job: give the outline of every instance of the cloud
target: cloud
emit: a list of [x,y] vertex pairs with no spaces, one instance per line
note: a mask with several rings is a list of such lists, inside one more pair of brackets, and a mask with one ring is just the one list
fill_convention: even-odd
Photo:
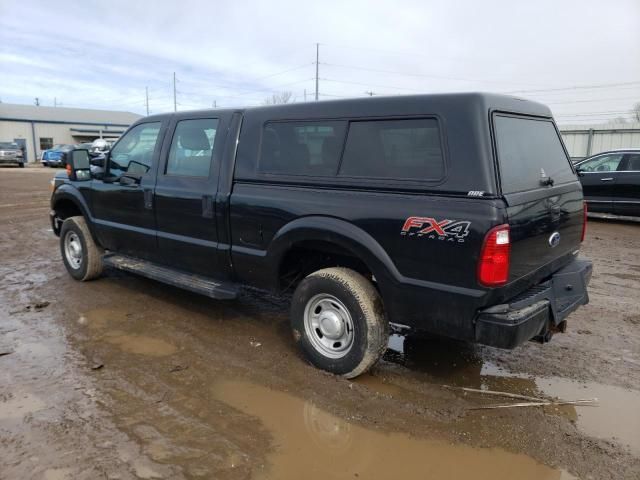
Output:
[[[145,87],[149,88],[151,109],[156,112],[173,109],[172,75],[175,70],[180,109],[210,107],[214,101],[220,106],[241,106],[261,103],[272,91],[291,90],[298,101],[315,89],[315,42],[320,42],[320,92],[323,98],[385,94],[478,90],[502,92],[640,81],[640,2],[630,0],[605,3],[597,1],[531,2],[494,1],[474,2],[418,1],[224,2],[185,0],[180,2],[122,1],[49,2],[4,0],[0,6],[0,97],[3,101],[30,102],[37,96],[50,104],[54,97],[68,105],[132,110],[143,114]],[[593,113],[592,119],[604,118],[629,108],[640,94],[639,84],[601,89],[531,92],[522,94],[550,104],[556,113],[567,121],[579,114]]]

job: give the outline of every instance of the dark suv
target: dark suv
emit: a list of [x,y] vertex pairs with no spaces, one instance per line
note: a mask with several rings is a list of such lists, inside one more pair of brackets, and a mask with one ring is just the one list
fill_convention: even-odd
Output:
[[294,339],[314,365],[351,378],[363,373],[379,359],[387,344],[390,324],[508,349],[530,339],[545,341],[565,327],[568,314],[588,301],[586,288],[591,276],[591,263],[578,257],[586,220],[582,189],[547,106],[505,96],[482,94],[445,94],[319,102],[245,109],[184,112],[151,116],[134,123],[104,159],[91,160],[103,169],[90,171],[87,151],[75,150],[67,174],[58,174],[51,200],[51,219],[68,272],[77,280],[97,278],[105,264],[220,299],[234,299],[243,285],[280,292],[292,291],[291,318]]
[[631,216],[640,217],[640,149],[625,149],[602,152],[576,163],[576,169],[583,187],[584,196],[588,204],[590,213],[614,214],[620,216]]

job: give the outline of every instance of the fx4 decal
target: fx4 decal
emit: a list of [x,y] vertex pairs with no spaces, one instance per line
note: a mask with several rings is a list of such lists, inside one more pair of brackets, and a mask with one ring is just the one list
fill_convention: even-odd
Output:
[[402,228],[401,235],[424,237],[425,236],[430,239],[435,239],[463,243],[470,232],[471,221],[460,221],[447,219],[439,220],[429,217],[414,217],[407,218]]

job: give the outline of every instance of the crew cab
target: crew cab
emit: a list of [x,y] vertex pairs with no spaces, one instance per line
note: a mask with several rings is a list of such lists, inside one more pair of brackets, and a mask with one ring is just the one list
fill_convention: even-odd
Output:
[[369,369],[386,350],[390,325],[508,349],[532,339],[544,342],[565,329],[567,316],[588,301],[587,286],[591,277],[592,263],[578,256],[586,227],[586,213],[581,186],[548,107],[508,96],[470,93],[371,98],[294,104],[230,110],[206,110],[149,116],[134,123],[103,159],[90,160],[86,149],[71,152],[66,172],[56,175],[50,213],[54,233],[59,236],[63,262],[73,279],[96,279],[107,265],[220,299],[235,299],[244,286],[291,294],[292,337],[315,366],[352,378]]

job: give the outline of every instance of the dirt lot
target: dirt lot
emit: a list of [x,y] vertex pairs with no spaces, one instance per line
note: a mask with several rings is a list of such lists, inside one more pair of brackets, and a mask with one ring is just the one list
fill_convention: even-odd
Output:
[[[591,221],[582,254],[595,261],[590,304],[569,317],[569,331],[545,346],[531,343],[509,352],[426,338],[393,336],[385,359],[371,374],[352,382],[316,370],[301,359],[289,335],[286,301],[249,292],[237,301],[215,301],[137,277],[111,271],[99,280],[82,284],[72,280],[63,269],[57,241],[47,221],[50,169],[2,169],[0,176],[0,355],[0,479],[101,479],[160,478],[273,479],[386,478],[567,479],[640,479],[640,225]],[[482,405],[511,403],[515,400],[462,391],[459,387],[482,388],[548,398],[576,399],[599,398],[598,406],[475,409]]]

